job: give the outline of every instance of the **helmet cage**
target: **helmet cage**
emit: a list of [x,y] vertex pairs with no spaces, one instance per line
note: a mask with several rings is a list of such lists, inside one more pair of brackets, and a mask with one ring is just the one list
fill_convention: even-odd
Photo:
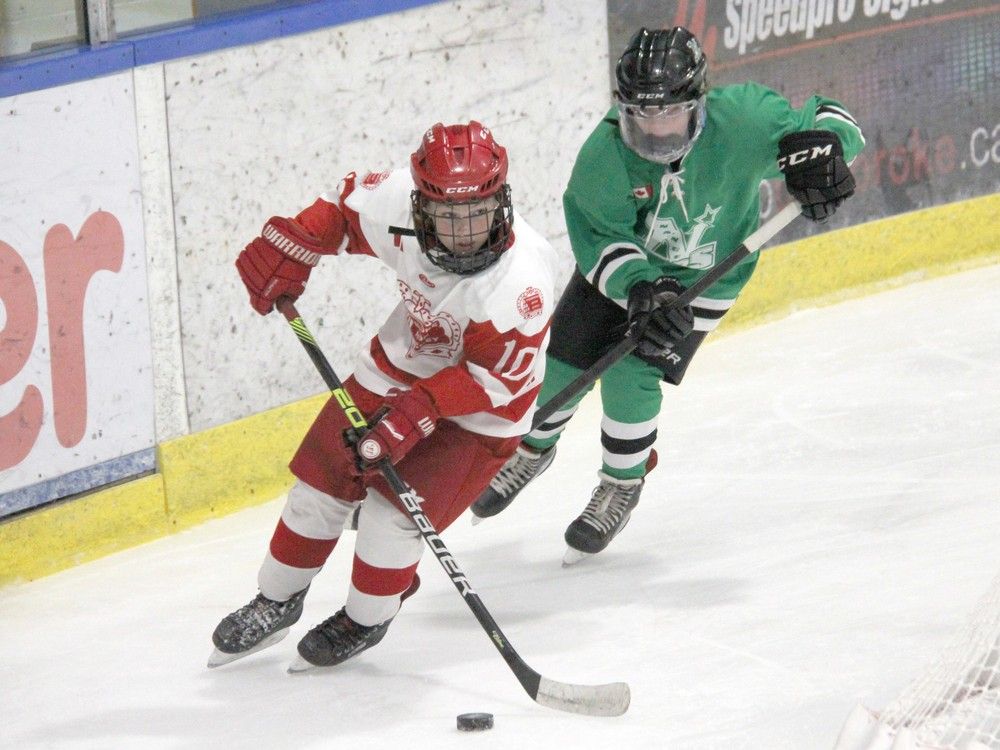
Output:
[[618,106],[623,140],[629,148],[645,159],[660,163],[671,163],[683,157],[691,148],[705,125],[705,97],[707,90],[707,61],[697,39],[684,27],[652,30],[642,27],[632,38],[618,61],[615,72],[617,87],[615,96]]
[[636,105],[620,101],[618,105],[622,139],[629,148],[644,159],[663,164],[670,164],[684,157],[691,149],[704,128],[706,118],[705,96],[694,100],[675,104],[657,105]]
[[[471,275],[488,267],[497,261],[512,241],[513,212],[510,189],[507,184],[503,184],[492,195],[469,201],[442,200],[428,197],[418,189],[411,191],[411,207],[416,237],[420,247],[431,263],[449,272],[461,275]],[[470,252],[457,252],[451,248],[462,242],[467,242],[477,234],[475,209],[490,200],[497,200],[497,206],[492,209],[485,240]],[[438,232],[446,224],[450,224],[452,233],[443,236]],[[443,221],[446,210],[448,221]]]

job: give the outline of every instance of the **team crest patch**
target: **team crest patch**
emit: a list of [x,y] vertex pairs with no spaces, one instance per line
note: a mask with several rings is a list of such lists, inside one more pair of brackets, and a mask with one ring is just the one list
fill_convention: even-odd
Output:
[[372,191],[382,182],[389,177],[391,171],[385,170],[387,171],[375,172],[368,172],[361,181],[362,187]]
[[411,339],[406,357],[431,356],[449,359],[458,351],[462,340],[462,329],[453,316],[444,311],[435,313],[429,299],[418,290],[410,287],[401,280],[396,280],[408,314]]
[[632,193],[635,198],[642,200],[651,198],[653,193],[653,188],[652,184],[646,184],[648,185],[633,188]]
[[707,204],[702,214],[694,219],[692,224],[684,228],[680,227],[672,217],[656,217],[650,233],[647,252],[672,264],[694,269],[709,269],[717,263],[716,251],[717,241],[707,239],[715,226],[716,218],[722,207],[714,208]]
[[519,313],[526,319],[536,317],[542,313],[544,306],[543,296],[540,290],[534,287],[529,287],[517,298],[517,308]]

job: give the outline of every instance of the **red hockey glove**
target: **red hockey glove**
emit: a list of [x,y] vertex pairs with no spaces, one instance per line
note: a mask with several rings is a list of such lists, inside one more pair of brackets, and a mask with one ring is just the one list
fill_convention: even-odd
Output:
[[387,456],[393,464],[401,460],[420,439],[429,436],[435,428],[435,423],[439,416],[438,411],[427,394],[418,389],[404,392],[393,389],[385,398],[384,408],[374,419],[368,431],[362,434],[354,445],[360,467],[364,470],[370,469]]
[[252,307],[261,315],[269,314],[279,297],[286,296],[294,300],[302,294],[311,271],[317,264],[321,255],[329,251],[321,245],[319,239],[311,235],[295,222],[286,218],[272,217],[264,227],[261,236],[257,237],[241,252],[236,261],[236,266],[249,294]]

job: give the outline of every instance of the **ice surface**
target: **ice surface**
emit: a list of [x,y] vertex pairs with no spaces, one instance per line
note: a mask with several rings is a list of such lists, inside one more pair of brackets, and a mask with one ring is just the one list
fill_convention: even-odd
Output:
[[[629,681],[633,704],[625,717],[600,719],[557,713],[530,702],[430,555],[420,565],[424,583],[377,648],[334,670],[292,678],[284,672],[305,629],[336,611],[345,596],[352,545],[348,536],[312,587],[303,619],[283,643],[214,671],[204,668],[217,620],[254,596],[256,569],[281,505],[277,501],[32,583],[0,590],[0,748],[470,748],[706,748],[767,750],[829,748],[856,701],[880,708],[917,675],[944,644],[1000,567],[1000,267],[990,267],[816,310],[713,342],[697,358],[682,389],[667,388],[657,447],[661,458],[629,527],[604,554],[562,569],[563,528],[585,505],[599,468],[599,406],[590,396],[568,430],[553,467],[503,514],[473,528],[463,516],[444,538],[511,641],[532,667],[553,679],[585,683]],[[474,736],[455,730],[455,715],[476,710],[495,714],[496,728]]]

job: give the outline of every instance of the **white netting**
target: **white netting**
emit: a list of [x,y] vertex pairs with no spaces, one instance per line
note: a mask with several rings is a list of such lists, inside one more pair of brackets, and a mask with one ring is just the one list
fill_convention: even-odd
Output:
[[911,730],[921,745],[950,750],[963,750],[970,747],[1000,750],[1000,576],[996,577],[985,597],[980,601],[968,623],[933,666],[880,714],[879,722],[897,731],[906,727]]

